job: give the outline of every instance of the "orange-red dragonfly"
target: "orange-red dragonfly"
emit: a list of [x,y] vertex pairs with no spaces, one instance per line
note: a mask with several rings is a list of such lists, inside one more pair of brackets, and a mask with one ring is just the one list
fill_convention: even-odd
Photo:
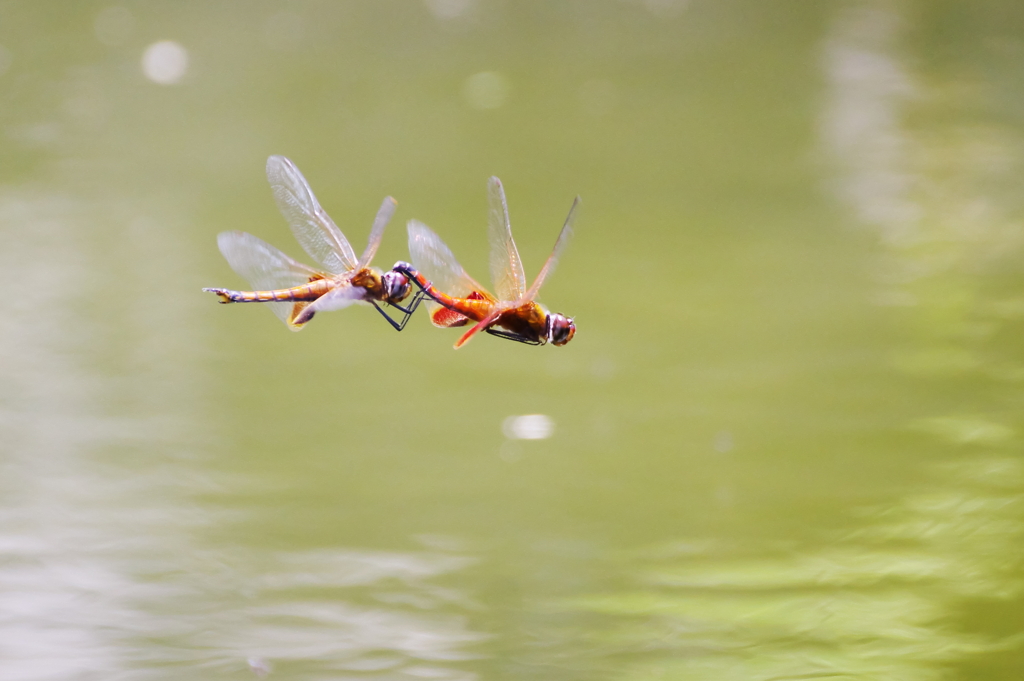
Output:
[[[263,302],[293,330],[299,330],[318,312],[340,309],[357,302],[367,302],[374,306],[396,330],[402,330],[421,300],[419,292],[407,308],[399,305],[410,293],[410,282],[406,275],[395,271],[384,273],[369,265],[379,246],[386,226],[396,208],[396,201],[390,197],[385,198],[375,218],[366,249],[358,260],[349,242],[320,205],[304,177],[290,160],[282,156],[271,156],[267,163],[267,175],[277,204],[302,247],[323,269],[318,270],[298,262],[271,245],[252,235],[241,231],[224,232],[218,235],[218,246],[231,267],[254,287],[254,291],[238,291],[220,288],[206,288],[202,290],[219,295],[221,303]],[[394,320],[378,305],[378,301],[395,307],[406,315],[399,321]]]
[[408,222],[409,249],[414,264],[396,263],[394,270],[408,275],[432,301],[431,320],[435,326],[446,327],[465,326],[470,320],[476,323],[454,345],[459,348],[480,331],[511,340],[533,345],[551,344],[562,347],[573,338],[576,328],[573,319],[557,313],[549,313],[535,301],[540,288],[553,271],[572,234],[572,225],[581,199],[576,198],[550,255],[531,286],[527,290],[522,263],[512,236],[504,190],[499,178],[493,177],[489,181],[489,235],[491,247],[490,266],[497,295],[491,294],[467,274],[441,239],[427,226],[416,221]]

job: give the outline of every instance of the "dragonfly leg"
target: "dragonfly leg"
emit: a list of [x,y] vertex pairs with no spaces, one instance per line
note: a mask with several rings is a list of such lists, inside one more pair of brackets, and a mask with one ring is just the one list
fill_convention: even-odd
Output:
[[389,322],[396,331],[401,331],[409,317],[407,313],[401,322],[397,322],[393,319],[374,301],[370,301],[374,308]]
[[424,296],[424,292],[420,291],[414,297],[408,307],[403,307],[399,305],[390,305],[404,313],[400,321],[396,321],[390,316],[374,301],[369,301],[374,307],[392,326],[397,331],[402,331],[422,301]]
[[424,298],[429,296],[422,290],[415,295],[413,299],[407,307],[404,307],[395,303],[388,303],[390,306],[395,308],[406,314],[410,315],[414,313]]
[[529,345],[543,345],[542,341],[528,338],[528,337],[492,327],[485,329],[485,332],[491,335],[501,338]]

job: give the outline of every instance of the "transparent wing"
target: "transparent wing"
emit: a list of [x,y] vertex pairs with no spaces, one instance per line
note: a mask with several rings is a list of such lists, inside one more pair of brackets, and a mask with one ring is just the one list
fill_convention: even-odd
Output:
[[375,218],[366,249],[364,251],[356,267],[357,270],[361,270],[369,265],[377,251],[381,242],[385,228],[393,215],[396,208],[397,203],[395,199],[389,196],[385,198]]
[[554,270],[562,253],[573,235],[573,226],[582,200],[577,196],[571,208],[551,254],[546,261],[530,288],[523,297],[522,301],[533,301],[537,296],[541,287],[546,279]]
[[525,276],[520,257],[512,236],[504,190],[500,180],[496,177],[491,177],[488,184],[489,206],[489,214],[488,225],[491,250],[490,263],[493,284],[499,300],[504,301],[512,301],[521,299],[526,291]]
[[295,236],[305,251],[330,273],[338,274],[355,269],[357,262],[353,249],[346,238],[319,204],[309,185],[296,166],[288,159],[282,156],[270,156],[267,163],[267,174],[277,205],[289,224]]
[[407,224],[409,249],[414,268],[421,272],[437,289],[453,297],[464,298],[474,291],[478,291],[488,298],[494,299],[484,288],[467,274],[446,245],[427,225],[411,219]]
[[[307,283],[312,278],[323,277],[322,273],[294,260],[273,246],[250,234],[238,231],[220,233],[217,240],[219,249],[233,270],[240,275],[256,290],[271,290],[287,288]],[[265,304],[283,321],[287,324],[292,310],[293,302],[266,302]]]
[[476,324],[459,338],[454,345],[455,350],[459,348],[469,341],[476,334],[486,329],[494,323],[504,310],[497,308],[486,317]]
[[366,289],[360,287],[348,285],[340,285],[318,298],[313,302],[303,308],[295,317],[293,325],[300,328],[306,323],[317,313],[342,309],[365,299]]
[[310,304],[309,308],[316,312],[320,312],[338,310],[347,307],[356,302],[365,300],[366,294],[366,289],[360,286],[344,285],[340,285],[319,298]]

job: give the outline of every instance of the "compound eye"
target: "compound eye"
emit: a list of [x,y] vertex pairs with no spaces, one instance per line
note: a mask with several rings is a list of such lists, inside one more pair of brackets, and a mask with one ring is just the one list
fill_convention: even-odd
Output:
[[408,296],[410,289],[410,283],[408,278],[402,274],[394,272],[389,272],[384,275],[383,279],[385,293],[389,299],[396,301],[400,301]]
[[575,325],[573,320],[560,314],[551,314],[548,321],[549,326],[548,341],[556,346],[564,345],[572,339],[575,333]]

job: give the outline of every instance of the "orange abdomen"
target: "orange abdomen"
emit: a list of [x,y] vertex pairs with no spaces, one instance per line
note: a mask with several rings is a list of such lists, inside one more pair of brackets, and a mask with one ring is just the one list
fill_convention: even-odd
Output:
[[310,301],[315,300],[334,288],[335,283],[327,279],[318,279],[309,283],[287,289],[283,289],[260,291],[238,291],[226,289],[214,288],[203,289],[212,292],[221,297],[221,302],[226,303]]

